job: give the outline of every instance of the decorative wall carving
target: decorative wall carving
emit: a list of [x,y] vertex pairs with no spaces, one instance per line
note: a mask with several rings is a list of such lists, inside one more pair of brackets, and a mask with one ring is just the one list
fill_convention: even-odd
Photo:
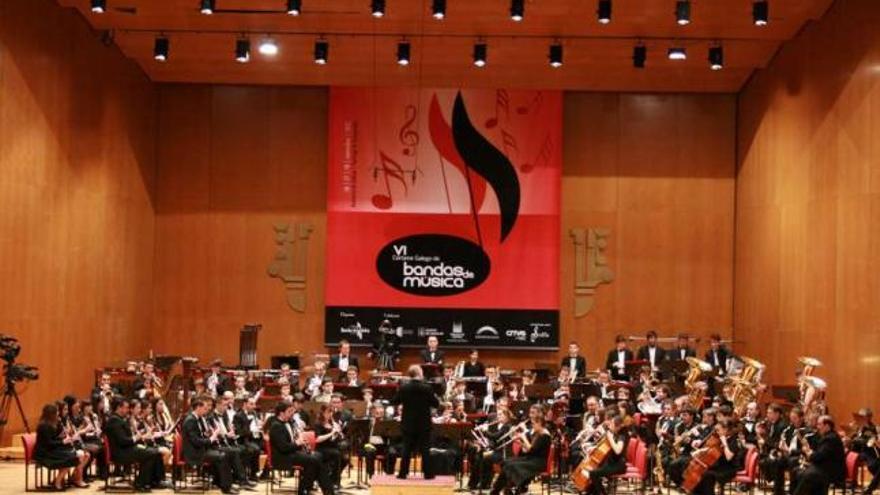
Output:
[[310,223],[277,223],[273,226],[275,233],[275,242],[278,246],[274,259],[270,264],[267,270],[270,277],[278,278],[283,282],[287,298],[288,305],[294,310],[300,312],[306,312],[306,273],[309,237],[314,229]]
[[569,231],[575,247],[575,281],[574,294],[575,298],[574,315],[578,318],[587,315],[594,306],[594,297],[597,287],[601,284],[610,283],[614,278],[614,274],[608,265],[607,259],[604,254],[610,234],[610,229],[600,228],[574,228]]

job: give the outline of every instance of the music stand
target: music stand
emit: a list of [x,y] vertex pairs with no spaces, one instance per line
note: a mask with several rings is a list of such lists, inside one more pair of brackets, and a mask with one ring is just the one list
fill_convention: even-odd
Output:
[[518,418],[528,417],[528,411],[532,404],[532,402],[528,400],[518,401],[511,402],[509,407],[514,416]]
[[343,404],[343,409],[351,411],[354,418],[362,418],[367,416],[367,406],[365,401],[361,400],[346,400]]
[[352,400],[357,401],[363,401],[363,391],[360,387],[352,386],[341,385],[339,386],[334,386],[334,392],[342,395],[344,400],[348,401]]
[[397,392],[398,388],[398,384],[375,384],[370,387],[373,389],[373,397],[374,401],[381,400],[387,401],[389,402],[393,399]]
[[529,399],[543,401],[553,397],[555,390],[551,383],[535,383],[527,388],[526,394]]
[[442,376],[442,366],[434,363],[424,363],[420,365],[423,372],[424,379],[428,380],[437,377]]
[[312,421],[320,420],[320,410],[322,405],[326,404],[309,400],[302,403],[302,410],[307,413],[307,414]]
[[[369,436],[370,418],[355,417],[348,424],[348,435],[352,440],[349,444],[349,460],[351,457],[356,445],[361,447],[369,441],[368,434]],[[347,486],[344,488],[363,489],[369,488],[362,483],[362,477],[360,457],[364,457],[359,454],[357,481],[353,484]]]
[[642,367],[650,366],[649,360],[631,360],[624,363],[625,366],[624,373],[629,380],[633,381],[638,378]]
[[[459,422],[455,423],[434,424],[432,427],[432,434],[436,437],[443,437],[447,438],[453,443],[458,443],[461,454],[465,456],[465,440],[470,435],[473,428],[473,423],[467,422]],[[458,473],[459,485],[453,492],[468,492],[469,490],[463,487],[463,481],[464,475],[463,468],[464,464],[463,461],[460,465],[461,471]],[[423,463],[427,461],[423,460]]]

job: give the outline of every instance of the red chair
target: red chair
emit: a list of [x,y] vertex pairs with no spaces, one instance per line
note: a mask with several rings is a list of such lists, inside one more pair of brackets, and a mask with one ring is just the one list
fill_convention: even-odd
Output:
[[846,476],[842,483],[842,487],[837,484],[833,484],[831,488],[831,493],[836,493],[838,488],[842,488],[843,493],[846,494],[847,490],[851,488],[853,495],[861,485],[860,475],[862,463],[858,453],[851,451],[846,454],[845,464],[846,462]]
[[626,449],[626,462],[629,464],[634,464],[636,451],[640,441],[637,437],[630,437],[627,444]]
[[[297,493],[301,477],[301,466],[293,466],[293,470],[285,471],[275,469],[272,460],[272,454],[271,443],[268,437],[264,439],[264,446],[266,453],[266,469],[270,472],[270,477],[267,486],[267,492]],[[292,480],[292,486],[286,488],[283,484],[285,474],[289,474],[289,476]],[[276,473],[279,475],[276,480]],[[314,437],[313,431],[311,436]]]
[[634,481],[639,481],[638,491],[644,493],[647,484],[648,476],[648,451],[647,446],[642,440],[637,440],[634,454],[633,463],[627,462],[627,472],[617,475],[611,477],[612,489],[612,493],[616,493],[619,480],[624,480],[631,484]]
[[[750,447],[745,455],[744,469],[739,471],[731,482],[721,487],[723,493],[725,488],[742,484],[749,486],[749,494],[753,493],[758,481],[758,477],[759,455],[757,449]],[[730,491],[732,492],[732,487]]]
[[[38,491],[45,491],[52,487],[45,483],[45,479],[52,480],[52,475],[56,470],[43,466],[39,461],[34,460],[33,455],[36,443],[36,433],[26,433],[21,436],[24,451],[25,471],[25,492]],[[34,477],[34,485],[31,489],[29,472],[31,464],[33,465]]]
[[545,469],[539,476],[542,495],[546,492],[548,495],[552,492],[551,482],[553,478],[553,472],[556,466],[555,462],[556,456],[556,444],[551,442],[551,444],[546,462]]
[[[112,458],[112,454],[108,438],[102,434],[103,449],[105,465],[107,466],[107,476],[104,481],[104,492],[134,491],[134,480],[137,474],[138,467],[136,463],[123,464],[115,462]],[[122,474],[121,483],[114,481],[112,466],[120,470]]]
[[182,451],[182,435],[178,431],[174,437],[172,451],[172,482],[173,490],[176,494],[182,491],[199,491],[203,493],[207,492],[211,487],[211,478],[206,475],[204,464],[196,466],[190,464],[183,458]]

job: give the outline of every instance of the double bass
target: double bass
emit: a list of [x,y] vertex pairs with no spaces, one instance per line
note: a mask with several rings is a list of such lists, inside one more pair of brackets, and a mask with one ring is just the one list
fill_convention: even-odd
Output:
[[716,428],[705,440],[703,447],[693,452],[692,457],[683,475],[682,487],[687,493],[692,493],[700,482],[705,472],[715,464],[720,459],[723,454],[723,446],[718,432]]
[[583,472],[597,469],[607,458],[612,449],[612,445],[607,434],[603,434],[602,438],[593,448],[588,455],[577,467],[572,473],[571,478],[574,484],[580,492],[586,491],[590,486],[592,482],[592,478],[585,476]]

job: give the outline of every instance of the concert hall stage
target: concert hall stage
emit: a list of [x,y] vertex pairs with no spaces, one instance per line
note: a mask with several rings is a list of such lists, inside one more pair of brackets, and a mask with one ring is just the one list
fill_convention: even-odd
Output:
[[423,479],[421,474],[415,474],[404,480],[398,479],[395,475],[377,474],[371,480],[371,495],[448,495],[455,486],[455,476],[438,476],[430,480]]

